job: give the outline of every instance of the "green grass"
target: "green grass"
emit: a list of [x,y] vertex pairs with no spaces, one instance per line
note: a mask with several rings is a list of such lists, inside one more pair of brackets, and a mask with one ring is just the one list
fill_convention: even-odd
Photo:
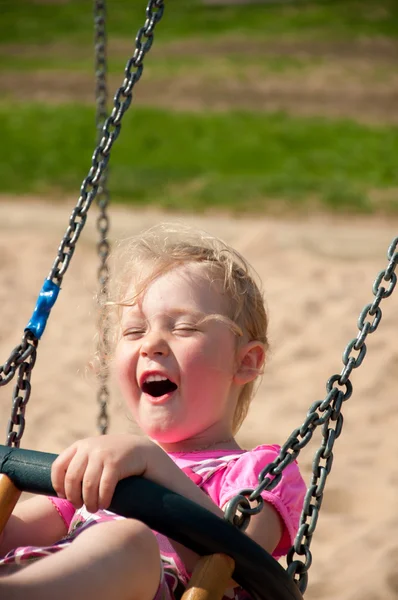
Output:
[[[382,191],[398,186],[396,159],[398,152],[398,127],[370,127],[347,121],[329,121],[318,118],[299,119],[280,114],[259,114],[240,112],[205,114],[178,113],[138,108],[127,114],[111,160],[111,189],[116,199],[131,203],[155,204],[176,209],[204,209],[210,206],[235,210],[262,209],[280,197],[291,207],[304,208],[309,197],[321,206],[330,209],[367,212],[380,209],[372,201],[372,190]],[[87,107],[68,105],[53,106],[2,104],[0,108],[0,129],[3,135],[0,150],[0,178],[2,192],[46,194],[78,192],[80,184],[89,169],[94,137],[94,111]],[[390,206],[383,205],[383,210],[397,210],[392,201]]]
[[[284,114],[237,112],[191,114],[137,107],[127,115],[111,161],[111,188],[114,199],[135,204],[154,204],[175,209],[203,209],[217,207],[229,210],[260,210],[282,206],[300,210],[316,206],[340,212],[398,212],[398,200],[393,198],[393,190],[398,188],[396,157],[398,153],[398,127],[366,126],[349,121],[291,117]],[[307,74],[332,63],[342,69],[342,77],[367,78],[369,87],[377,80],[389,82],[392,75],[392,63],[370,63],[366,70],[353,73],[339,56],[286,54],[278,52],[278,42],[286,40],[329,41],[333,44],[371,38],[398,38],[398,2],[394,0],[297,0],[287,4],[217,7],[205,6],[198,0],[166,0],[165,16],[157,28],[154,48],[146,63],[145,79],[197,77],[201,81],[231,77],[243,81],[248,77],[260,79],[276,72],[280,78]],[[71,104],[40,106],[13,95],[12,99],[0,98],[0,180],[2,193],[52,195],[78,193],[81,182],[89,170],[94,138],[94,108]],[[0,0],[0,70],[20,73],[42,70],[83,72],[92,77],[93,32],[92,0],[69,0],[65,3],[42,0]],[[144,23],[146,0],[108,0],[109,65],[110,73],[121,74],[138,28]],[[203,52],[203,45],[222,38],[236,41],[216,54]],[[191,54],[166,48],[174,40],[192,40],[195,47]],[[253,40],[268,40],[267,52],[261,52],[252,44],[252,52],[244,53],[240,49],[249,46]],[[275,54],[270,53],[275,40]]]
[[[365,0],[293,1],[289,4],[218,7],[204,6],[197,0],[174,0],[166,3],[165,15],[157,30],[156,36],[165,40],[186,37],[197,37],[232,34],[277,38],[281,36],[324,39],[374,37],[386,36],[398,38],[398,3],[394,0]],[[0,38],[2,44],[13,44],[48,43],[67,40],[79,44],[90,44],[92,37],[92,0],[73,0],[58,3],[28,0],[3,0],[1,9]],[[108,4],[108,28],[110,36],[132,39],[138,29],[144,22],[146,0],[110,0]]]

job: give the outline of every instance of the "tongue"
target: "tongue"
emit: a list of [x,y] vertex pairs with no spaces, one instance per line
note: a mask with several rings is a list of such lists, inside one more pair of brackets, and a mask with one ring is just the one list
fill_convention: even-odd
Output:
[[144,383],[143,388],[144,393],[146,393],[154,397],[159,397],[163,395],[176,390],[177,386],[176,384],[167,379],[168,380],[157,381],[153,381]]

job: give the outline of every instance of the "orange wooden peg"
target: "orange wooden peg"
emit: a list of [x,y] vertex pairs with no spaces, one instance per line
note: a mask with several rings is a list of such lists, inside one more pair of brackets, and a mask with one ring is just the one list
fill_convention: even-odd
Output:
[[0,474],[0,534],[1,534],[20,497],[21,491],[16,487],[12,481],[8,476],[4,474]]
[[202,557],[198,561],[186,590],[183,595],[181,600],[221,600],[232,576],[235,566],[235,561],[229,556],[221,553]]

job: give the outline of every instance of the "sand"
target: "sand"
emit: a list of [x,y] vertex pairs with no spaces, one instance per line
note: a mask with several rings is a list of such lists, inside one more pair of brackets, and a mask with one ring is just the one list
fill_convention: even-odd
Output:
[[[270,316],[271,351],[265,373],[249,415],[238,436],[242,445],[248,448],[260,443],[283,443],[293,429],[301,424],[311,403],[324,397],[326,380],[342,368],[341,356],[346,344],[357,335],[357,319],[362,307],[373,300],[372,285],[377,273],[387,265],[387,246],[398,234],[398,221],[375,219],[337,219],[325,216],[277,219],[265,216],[238,219],[221,215],[197,216],[165,215],[156,211],[134,211],[119,207],[112,210],[112,237],[124,237],[161,220],[182,220],[201,226],[231,243],[249,259],[263,280]],[[310,600],[390,600],[398,598],[398,543],[397,490],[398,370],[397,323],[398,295],[398,291],[382,303],[383,317],[378,330],[367,338],[368,352],[362,365],[352,376],[354,395],[343,407],[345,420],[342,435],[336,442],[334,465],[328,480],[318,526],[311,547],[314,555],[306,598]],[[32,376],[32,396],[27,409],[27,425],[21,447],[57,452],[76,439],[96,433],[96,383],[90,372],[90,362],[94,348],[96,272],[98,262],[95,253],[95,214],[91,214],[81,238],[39,348],[37,363]],[[52,203],[30,198],[3,198],[0,203],[0,295],[2,322],[0,333],[0,364],[4,362],[21,338],[23,329],[30,317],[40,288],[52,265],[74,201]],[[111,382],[111,432],[135,431],[113,382]],[[315,436],[299,458],[306,481],[310,478],[312,456],[319,444],[319,436]],[[12,390],[10,385],[0,389],[0,421],[6,431]]]

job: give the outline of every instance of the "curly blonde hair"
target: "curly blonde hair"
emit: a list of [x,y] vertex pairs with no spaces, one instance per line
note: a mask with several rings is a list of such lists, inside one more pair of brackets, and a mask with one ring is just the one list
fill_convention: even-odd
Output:
[[[244,257],[222,240],[203,231],[177,223],[162,223],[121,242],[113,255],[114,273],[110,287],[114,294],[109,303],[114,310],[111,348],[117,340],[122,306],[134,305],[155,279],[185,263],[200,263],[205,266],[204,273],[208,276],[210,281],[221,281],[223,292],[229,300],[230,314],[218,316],[227,322],[237,336],[244,336],[245,341],[258,341],[262,343],[266,351],[268,347],[267,331],[268,327],[268,319],[264,301],[257,275]],[[233,420],[233,433],[238,431],[246,416],[253,396],[255,383],[263,369],[259,369],[256,378],[243,386],[239,396]]]

